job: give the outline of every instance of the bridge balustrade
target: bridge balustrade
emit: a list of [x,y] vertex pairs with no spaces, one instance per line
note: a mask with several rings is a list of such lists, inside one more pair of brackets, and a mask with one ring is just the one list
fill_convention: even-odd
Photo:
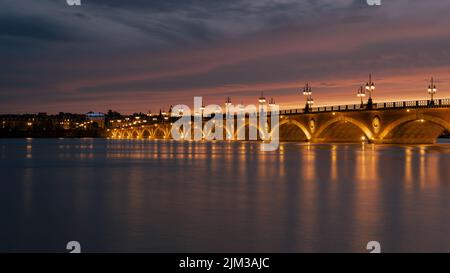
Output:
[[428,101],[418,101],[418,106],[428,106],[429,105]]
[[416,101],[408,101],[404,103],[407,105],[405,106],[410,107],[415,107],[417,105]]
[[[445,99],[440,99],[434,100],[434,104],[429,100],[402,101],[392,102],[387,102],[377,103],[373,105],[373,109],[387,109],[410,108],[427,108],[446,107],[450,106],[450,97]],[[360,104],[351,104],[349,105],[326,106],[310,108],[309,113],[333,112],[336,111],[363,111],[367,110],[364,106],[362,109]],[[165,123],[169,123],[177,119],[171,118],[168,120],[162,119],[162,117],[155,117],[147,121],[146,125],[151,125]],[[305,114],[305,108],[298,108],[296,109],[290,109],[280,110],[279,115],[301,114]],[[145,124],[133,125],[124,123],[119,126],[114,128],[120,129],[121,128],[128,128],[138,126],[142,126]]]

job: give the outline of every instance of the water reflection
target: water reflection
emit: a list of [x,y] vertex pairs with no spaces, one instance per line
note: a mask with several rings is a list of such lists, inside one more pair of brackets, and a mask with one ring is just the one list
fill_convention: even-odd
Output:
[[277,152],[261,152],[256,142],[183,142],[167,141],[71,139],[47,140],[0,140],[2,187],[0,194],[0,212],[11,220],[0,228],[0,251],[22,251],[37,250],[64,251],[61,247],[66,241],[76,239],[83,242],[85,251],[135,251],[168,252],[192,251],[269,252],[337,251],[365,252],[365,243],[372,240],[381,241],[384,251],[450,251],[450,239],[447,235],[450,225],[449,176],[450,144],[415,146],[353,144],[312,144],[282,143]]

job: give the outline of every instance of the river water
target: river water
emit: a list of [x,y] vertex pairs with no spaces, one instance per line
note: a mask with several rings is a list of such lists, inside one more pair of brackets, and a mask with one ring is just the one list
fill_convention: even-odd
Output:
[[379,241],[383,252],[450,251],[450,142],[433,145],[414,146],[355,144],[313,144],[283,143],[277,152],[261,152],[258,142],[188,142],[88,139],[1,139],[0,144],[0,252],[17,252],[28,251],[51,252],[66,252],[66,242],[79,241],[83,252],[366,252],[367,241]]

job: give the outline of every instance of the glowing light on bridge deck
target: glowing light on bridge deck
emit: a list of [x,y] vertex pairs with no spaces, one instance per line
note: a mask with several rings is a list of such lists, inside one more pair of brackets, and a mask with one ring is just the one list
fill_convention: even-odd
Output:
[[261,92],[261,95],[258,100],[260,104],[265,104],[266,102],[266,98],[263,96],[263,92]]
[[306,98],[305,112],[309,112],[310,109],[314,103],[314,99],[312,97],[312,89],[308,82],[303,89],[303,95],[307,97]]
[[275,100],[272,98],[271,98],[268,105],[269,105],[270,108],[273,108],[275,105]]
[[435,83],[434,85],[434,80],[432,76],[431,81],[431,82],[429,86],[428,87],[428,93],[431,97],[431,102],[432,104],[434,103],[433,98],[435,93],[436,95],[437,89]]

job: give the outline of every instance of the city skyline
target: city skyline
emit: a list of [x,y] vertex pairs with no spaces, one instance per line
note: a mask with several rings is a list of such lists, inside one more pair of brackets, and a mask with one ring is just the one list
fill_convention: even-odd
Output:
[[307,81],[312,85],[316,106],[358,103],[357,91],[359,86],[365,84],[370,72],[377,87],[374,95],[375,102],[428,98],[426,89],[432,76],[438,88],[436,99],[450,96],[450,50],[450,30],[446,27],[450,20],[446,15],[450,9],[449,1],[439,0],[431,2],[402,0],[383,2],[380,7],[370,7],[363,1],[342,0],[302,1],[283,0],[207,2],[203,1],[168,1],[153,3],[146,1],[134,1],[130,3],[97,0],[83,1],[81,7],[70,7],[63,1],[6,1],[0,21],[0,55],[4,65],[0,69],[0,113],[69,112],[107,111],[111,109],[124,113],[156,111],[181,103],[191,105],[194,96],[202,96],[207,103],[223,104],[226,97],[230,96],[234,103],[254,103],[261,91],[285,108],[304,107],[304,98],[300,91]]

